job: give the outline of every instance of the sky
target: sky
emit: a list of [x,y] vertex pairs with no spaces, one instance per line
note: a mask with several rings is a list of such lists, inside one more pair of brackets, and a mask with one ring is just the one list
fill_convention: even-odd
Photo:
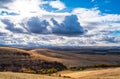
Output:
[[30,47],[39,46],[88,46],[120,46],[120,4],[119,6],[120,0],[0,0],[0,45],[21,46],[32,46]]

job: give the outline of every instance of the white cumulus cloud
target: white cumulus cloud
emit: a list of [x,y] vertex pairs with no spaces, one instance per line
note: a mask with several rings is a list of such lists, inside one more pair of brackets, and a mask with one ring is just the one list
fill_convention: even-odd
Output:
[[65,4],[60,1],[61,0],[58,0],[54,1],[50,1],[49,5],[53,8],[55,8],[59,10],[64,10],[62,9],[66,8]]
[[[76,8],[71,11],[73,12],[60,12],[60,10],[62,10],[66,8],[67,8],[64,3],[59,0],[44,1],[42,0],[11,0],[8,2],[2,0],[1,2],[0,0],[0,4],[3,3],[0,7],[0,44],[20,45],[37,46],[44,46],[48,45],[49,46],[53,45],[58,46],[92,46],[90,45],[99,46],[103,46],[111,45],[109,46],[117,45],[115,46],[120,45],[120,34],[116,34],[116,32],[120,32],[120,15],[118,14],[107,14],[101,13],[101,11],[96,8],[89,9],[83,8]],[[50,12],[46,10],[44,10],[43,4],[49,4],[51,7],[59,10],[58,12]],[[17,13],[13,15],[12,15],[8,13]]]

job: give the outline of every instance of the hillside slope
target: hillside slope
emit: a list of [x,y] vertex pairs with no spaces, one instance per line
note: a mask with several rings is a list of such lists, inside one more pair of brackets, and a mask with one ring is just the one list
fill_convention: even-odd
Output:
[[21,49],[14,48],[4,47],[0,47],[0,71],[9,71],[20,72],[28,70],[28,71],[32,72],[37,71],[34,73],[38,73],[36,72],[42,69],[50,69],[55,68],[57,71],[62,70],[66,68],[63,64],[56,62],[44,60],[42,58],[38,57],[37,53],[33,52],[26,51]]
[[67,78],[55,77],[43,75],[29,74],[24,73],[20,73],[6,72],[0,72],[0,79],[69,79]]
[[[92,70],[79,71],[69,72],[63,71],[58,73],[59,75],[60,73],[62,77],[56,77],[43,75],[29,74],[24,73],[20,73],[6,72],[0,72],[0,79],[120,79],[120,68],[110,68],[106,69],[102,69]],[[67,76],[65,77],[72,77],[70,78],[63,78],[63,77]]]
[[48,69],[54,67],[58,69],[56,70],[61,70],[65,68],[64,64],[65,65],[68,67],[79,66],[86,66],[98,64],[120,64],[120,55],[100,55],[94,54],[96,55],[92,54],[81,54],[69,53],[56,51],[48,49],[42,49],[26,50],[16,48],[4,47],[0,47],[0,70],[4,69],[8,70],[15,69],[11,71],[15,71],[17,70],[21,71],[19,70],[22,66],[23,70],[24,68],[28,68],[29,67],[31,69],[37,70],[42,69]]
[[86,66],[98,64],[111,64],[109,65],[114,64],[120,64],[120,55],[109,55],[111,54],[106,55],[94,54],[78,54],[65,52],[61,52],[47,49],[34,49],[36,50],[31,50],[31,52],[35,52],[37,55],[38,56],[42,58],[44,60],[55,61],[60,62],[67,66],[67,67],[80,66]]
[[67,73],[62,72],[62,74],[61,72],[62,76],[68,76],[72,78],[79,79],[120,79],[120,68],[107,68],[109,69],[104,69],[90,70],[82,71],[78,71]]

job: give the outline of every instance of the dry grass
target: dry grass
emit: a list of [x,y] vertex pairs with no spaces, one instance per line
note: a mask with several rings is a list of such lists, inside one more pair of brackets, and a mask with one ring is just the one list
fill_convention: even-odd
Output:
[[87,54],[78,54],[65,52],[61,52],[45,49],[34,49],[36,50],[32,50],[31,52],[35,52],[36,53],[36,57],[37,56],[44,60],[55,61],[60,62],[64,64],[69,67],[78,66],[85,66],[97,64],[118,64],[120,63],[119,59],[120,61],[120,55],[99,55],[95,54],[97,55]]
[[45,60],[45,56],[40,56],[38,53],[29,51],[16,48],[4,47],[0,47],[0,71],[10,71],[19,72],[23,72],[23,69],[35,71],[36,72],[31,72],[34,73],[38,73],[39,70],[44,69],[48,69],[55,68],[59,71],[60,70],[62,70],[63,66],[65,70],[66,67],[62,64],[57,62],[47,61],[50,59]]
[[[4,63],[3,62],[7,63],[11,63],[12,60],[14,62],[16,59],[16,62],[28,60],[35,61],[33,60],[38,60],[55,61],[60,62],[68,66],[68,67],[73,66],[84,66],[96,64],[115,64],[120,63],[120,55],[95,55],[83,54],[79,54],[69,53],[63,52],[63,53],[51,50],[45,49],[40,49],[28,51],[20,49],[5,47],[0,47],[0,63]],[[69,76],[73,78],[82,79],[120,79],[120,68],[111,68],[109,69],[93,70],[86,71],[70,72],[62,73],[62,76]],[[52,77],[40,75],[30,74],[20,73],[4,72],[0,72],[0,79],[62,79],[64,78],[56,77]]]
[[63,77],[64,76],[70,76],[71,78],[80,79],[120,79],[120,68],[107,68],[109,69],[104,69],[90,70],[83,71],[69,72],[63,72],[61,73]]
[[[26,59],[37,59],[49,61],[56,61],[62,63],[68,67],[79,66],[85,66],[97,64],[118,64],[120,63],[119,59],[120,61],[120,55],[100,55],[84,54],[78,54],[72,53],[60,52],[52,50],[46,49],[37,49],[29,51],[15,48],[5,47],[0,47],[0,52],[1,54],[1,50],[5,51],[7,50],[8,52],[3,53],[5,52],[3,52],[2,56],[4,58],[1,58],[0,59],[1,60],[5,58],[3,56],[3,55],[7,55],[5,57],[8,56],[6,57],[11,59],[9,60],[22,58],[23,60]],[[17,53],[15,54],[19,53],[24,54],[20,56],[20,55],[13,56],[16,54],[13,55],[12,52]],[[26,57],[22,56],[25,54],[29,55]]]
[[61,76],[72,77],[70,78],[56,77],[44,75],[29,74],[24,73],[20,73],[6,72],[0,72],[0,79],[120,79],[120,68],[110,68],[106,69],[101,69],[93,70],[79,71],[74,72],[72,71],[73,72],[69,71],[63,71],[58,74],[61,74]]
[[[46,76],[46,75],[26,74],[26,73],[12,73],[12,72],[0,72],[0,79],[65,79],[60,77],[52,77],[52,76]],[[66,79],[66,78],[65,78]]]

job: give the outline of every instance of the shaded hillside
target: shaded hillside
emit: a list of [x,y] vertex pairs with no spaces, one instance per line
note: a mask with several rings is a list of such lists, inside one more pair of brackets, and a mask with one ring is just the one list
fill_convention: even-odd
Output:
[[36,53],[27,51],[20,49],[14,48],[4,47],[0,47],[0,71],[13,71],[18,72],[31,71],[29,72],[39,73],[40,70],[55,69],[57,70],[55,71],[59,71],[62,70],[66,68],[63,64],[57,62],[53,62],[42,60],[42,58],[38,57]]
[[99,64],[110,64],[108,65],[115,64],[120,64],[120,55],[112,55],[108,54],[110,55],[98,54],[80,54],[72,53],[64,52],[60,52],[52,50],[46,49],[34,49],[36,50],[31,50],[31,52],[36,52],[36,54],[40,54],[36,56],[38,56],[45,60],[54,61],[60,62],[69,67],[78,66],[87,66]]

